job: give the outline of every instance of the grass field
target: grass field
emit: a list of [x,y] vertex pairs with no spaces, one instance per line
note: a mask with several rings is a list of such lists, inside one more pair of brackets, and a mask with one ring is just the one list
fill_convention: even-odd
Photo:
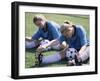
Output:
[[[61,25],[65,20],[68,20],[74,23],[75,24],[79,24],[83,26],[84,26],[85,30],[86,29],[88,37],[89,37],[89,16],[85,16],[81,15],[77,16],[79,15],[69,15],[55,14],[46,14],[40,13],[43,14],[48,20],[53,21],[54,21]],[[25,15],[25,36],[31,36],[37,31],[37,27],[36,27],[34,23],[33,25],[33,19],[34,15],[39,14],[37,13],[26,12]],[[34,57],[35,53],[35,49],[28,49],[30,50],[26,50],[25,57],[25,68],[29,68],[35,64],[35,55]],[[64,60],[60,61],[60,62],[47,65],[46,66],[46,67],[55,66],[65,66],[66,65],[66,61]],[[44,53],[45,56],[50,55],[55,53],[55,51],[51,50],[53,51],[48,51]]]

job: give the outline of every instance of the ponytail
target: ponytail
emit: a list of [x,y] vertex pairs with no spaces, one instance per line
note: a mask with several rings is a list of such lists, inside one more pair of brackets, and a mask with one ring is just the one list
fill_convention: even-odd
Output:
[[66,21],[65,19],[64,24],[67,24],[71,26],[76,27],[74,26],[76,25],[71,22],[67,20]]

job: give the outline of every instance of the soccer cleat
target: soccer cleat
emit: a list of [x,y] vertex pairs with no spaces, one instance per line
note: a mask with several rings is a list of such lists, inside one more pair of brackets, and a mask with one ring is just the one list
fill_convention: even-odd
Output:
[[40,67],[42,63],[42,60],[43,54],[40,53],[38,57],[39,65]]
[[35,57],[35,66],[41,66],[42,60],[43,55],[40,53],[36,52]]
[[76,65],[75,60],[75,59],[68,61],[68,66],[75,66]]
[[75,60],[76,66],[81,66],[82,64],[82,60],[81,59],[79,60],[78,61],[77,56],[75,56]]

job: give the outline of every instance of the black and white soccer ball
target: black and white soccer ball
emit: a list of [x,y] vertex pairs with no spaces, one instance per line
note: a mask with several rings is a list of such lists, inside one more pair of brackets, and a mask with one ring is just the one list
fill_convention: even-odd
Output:
[[69,64],[72,63],[72,65],[75,65],[76,56],[78,53],[78,51],[74,48],[68,48],[66,52],[66,58]]
[[76,58],[75,57],[77,54],[78,53],[76,49],[74,48],[68,48],[66,52],[66,56],[68,60],[72,60]]
[[[49,43],[51,41],[44,39],[46,40],[42,40],[40,43],[40,46],[43,46]],[[49,47],[45,49],[43,50],[45,51],[52,49]]]
[[49,43],[51,41],[47,40],[42,40],[40,43],[40,45],[44,45]]

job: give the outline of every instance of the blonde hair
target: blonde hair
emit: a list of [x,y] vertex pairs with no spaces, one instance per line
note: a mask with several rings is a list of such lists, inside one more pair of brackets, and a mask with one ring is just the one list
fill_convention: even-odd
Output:
[[62,33],[70,27],[75,27],[74,23],[73,25],[72,22],[68,21],[65,20],[63,24],[61,25],[60,29],[61,33]]
[[37,20],[46,20],[44,21],[48,20],[41,14],[37,14],[39,15],[35,15],[33,19],[34,24]]

